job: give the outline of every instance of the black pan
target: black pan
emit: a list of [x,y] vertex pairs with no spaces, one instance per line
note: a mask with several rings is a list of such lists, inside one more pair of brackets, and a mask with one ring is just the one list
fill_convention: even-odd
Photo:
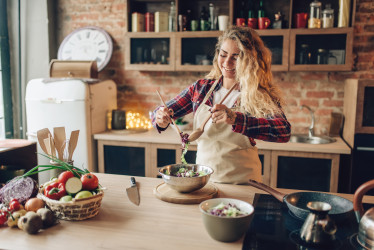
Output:
[[267,192],[273,196],[281,202],[285,202],[290,211],[296,216],[301,219],[305,220],[309,213],[309,209],[306,206],[308,202],[315,201],[325,202],[330,204],[332,208],[329,213],[330,218],[337,222],[342,221],[348,218],[351,213],[353,213],[353,203],[350,201],[342,197],[330,194],[318,192],[297,192],[288,194],[284,194],[262,183],[257,182],[253,180],[249,180],[249,185],[257,188]]

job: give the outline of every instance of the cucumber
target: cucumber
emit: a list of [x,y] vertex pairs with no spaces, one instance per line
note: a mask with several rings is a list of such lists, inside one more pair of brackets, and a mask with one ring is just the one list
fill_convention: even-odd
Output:
[[65,188],[67,193],[73,195],[77,193],[82,190],[82,183],[80,179],[76,177],[71,177],[66,181]]

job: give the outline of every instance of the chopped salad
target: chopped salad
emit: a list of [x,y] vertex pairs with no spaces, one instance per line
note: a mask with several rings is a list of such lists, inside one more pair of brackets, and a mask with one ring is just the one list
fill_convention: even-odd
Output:
[[206,175],[207,174],[203,171],[197,171],[189,170],[183,167],[182,167],[176,172],[174,172],[170,173],[166,168],[165,173],[167,175],[179,177],[197,177]]
[[212,215],[213,215],[221,217],[235,217],[244,216],[248,214],[248,213],[242,211],[234,204],[228,203],[230,204],[225,205],[224,203],[220,203],[220,204],[206,211]]

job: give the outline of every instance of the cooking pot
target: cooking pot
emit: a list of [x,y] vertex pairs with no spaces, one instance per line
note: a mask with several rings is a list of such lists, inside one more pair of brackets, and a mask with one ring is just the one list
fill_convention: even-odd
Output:
[[341,222],[347,219],[352,215],[353,211],[353,206],[352,202],[344,198],[339,196],[326,193],[318,192],[297,192],[288,194],[284,194],[262,183],[257,182],[253,180],[249,180],[249,185],[253,186],[267,192],[273,196],[281,202],[285,202],[290,211],[297,217],[303,220],[306,219],[310,212],[307,206],[308,202],[325,202],[331,205],[331,209],[329,213],[330,218],[337,222]]
[[374,207],[370,208],[364,215],[364,211],[362,203],[362,199],[366,192],[374,188],[374,179],[361,185],[355,192],[353,200],[354,211],[356,215],[357,220],[359,223],[358,242],[367,249],[374,249]]

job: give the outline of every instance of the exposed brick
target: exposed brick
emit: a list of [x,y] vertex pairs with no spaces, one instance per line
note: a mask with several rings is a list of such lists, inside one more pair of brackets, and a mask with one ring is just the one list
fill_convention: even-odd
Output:
[[302,105],[306,105],[312,107],[318,107],[319,105],[319,101],[316,99],[307,99],[303,100],[300,100],[300,106]]
[[323,98],[330,98],[334,96],[334,92],[330,91],[308,91],[306,95],[306,97]]
[[315,115],[317,116],[330,115],[332,111],[332,109],[318,109],[316,110],[315,111]]
[[321,103],[325,106],[328,107],[343,107],[344,103],[343,104],[343,100],[325,100]]

